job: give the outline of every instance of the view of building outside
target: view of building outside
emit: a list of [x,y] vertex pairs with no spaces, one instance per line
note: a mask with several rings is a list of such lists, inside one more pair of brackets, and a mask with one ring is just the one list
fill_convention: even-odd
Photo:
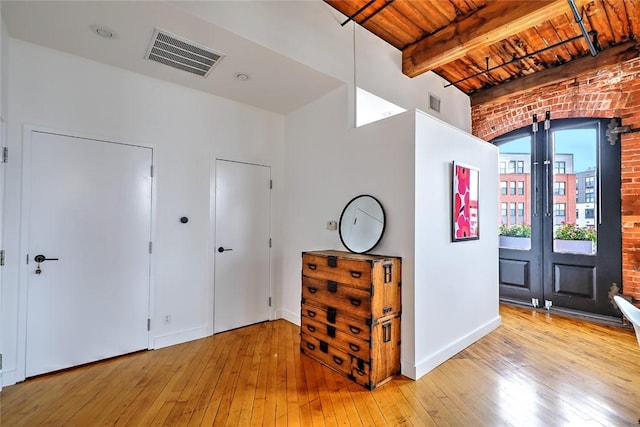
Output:
[[[540,215],[551,215],[553,219],[554,249],[558,240],[563,240],[569,234],[584,236],[593,241],[594,252],[597,221],[597,183],[596,148],[597,136],[593,130],[560,130],[553,133],[553,146],[555,151],[551,162],[547,167],[541,162],[537,177],[531,174],[531,140],[529,136],[512,140],[499,146],[499,223],[501,236],[518,237],[530,237],[531,232],[533,209]],[[552,205],[532,206],[535,186],[533,180],[538,180],[539,191],[553,191]],[[552,173],[552,188],[546,189],[543,183],[548,173]],[[517,244],[501,238],[501,247],[516,247],[508,245]],[[529,244],[516,249],[530,249]],[[586,253],[592,253],[590,248]]]

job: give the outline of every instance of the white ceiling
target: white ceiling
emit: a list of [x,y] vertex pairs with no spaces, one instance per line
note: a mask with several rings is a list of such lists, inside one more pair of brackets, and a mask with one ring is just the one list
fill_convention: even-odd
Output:
[[[337,87],[342,83],[336,79],[237,35],[189,12],[185,6],[156,1],[2,1],[2,17],[12,37],[181,85],[282,114],[289,113]],[[205,79],[143,58],[156,27],[184,37],[227,55]],[[117,33],[113,39],[101,38],[90,29],[91,25],[102,25]],[[250,76],[249,81],[239,81],[234,77],[239,72]]]

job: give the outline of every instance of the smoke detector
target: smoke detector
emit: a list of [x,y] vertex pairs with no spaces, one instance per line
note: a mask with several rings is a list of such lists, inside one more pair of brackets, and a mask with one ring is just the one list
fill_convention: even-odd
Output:
[[209,48],[183,37],[158,28],[156,28],[149,47],[144,58],[154,61],[194,74],[204,77],[206,77],[209,73],[225,55],[213,49]]

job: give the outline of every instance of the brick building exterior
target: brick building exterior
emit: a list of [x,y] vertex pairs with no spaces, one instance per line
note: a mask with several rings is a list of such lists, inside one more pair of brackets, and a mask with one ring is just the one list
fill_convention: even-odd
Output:
[[[543,118],[545,111],[551,111],[551,119],[574,118],[602,118],[621,117],[623,125],[640,128],[640,57],[623,63],[605,67],[597,71],[584,73],[567,80],[472,107],[472,118],[473,134],[485,140],[490,140],[511,131],[530,125],[533,113]],[[640,132],[621,136],[622,197],[622,255],[623,293],[634,297],[635,301],[640,300]]]

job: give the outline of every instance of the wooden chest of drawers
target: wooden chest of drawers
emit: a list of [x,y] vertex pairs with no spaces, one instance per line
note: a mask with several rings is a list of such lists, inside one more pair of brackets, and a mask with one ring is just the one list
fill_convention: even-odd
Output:
[[400,373],[401,266],[401,258],[395,257],[357,254],[329,250],[302,253],[302,280],[301,335],[300,350],[304,353],[371,390]]

